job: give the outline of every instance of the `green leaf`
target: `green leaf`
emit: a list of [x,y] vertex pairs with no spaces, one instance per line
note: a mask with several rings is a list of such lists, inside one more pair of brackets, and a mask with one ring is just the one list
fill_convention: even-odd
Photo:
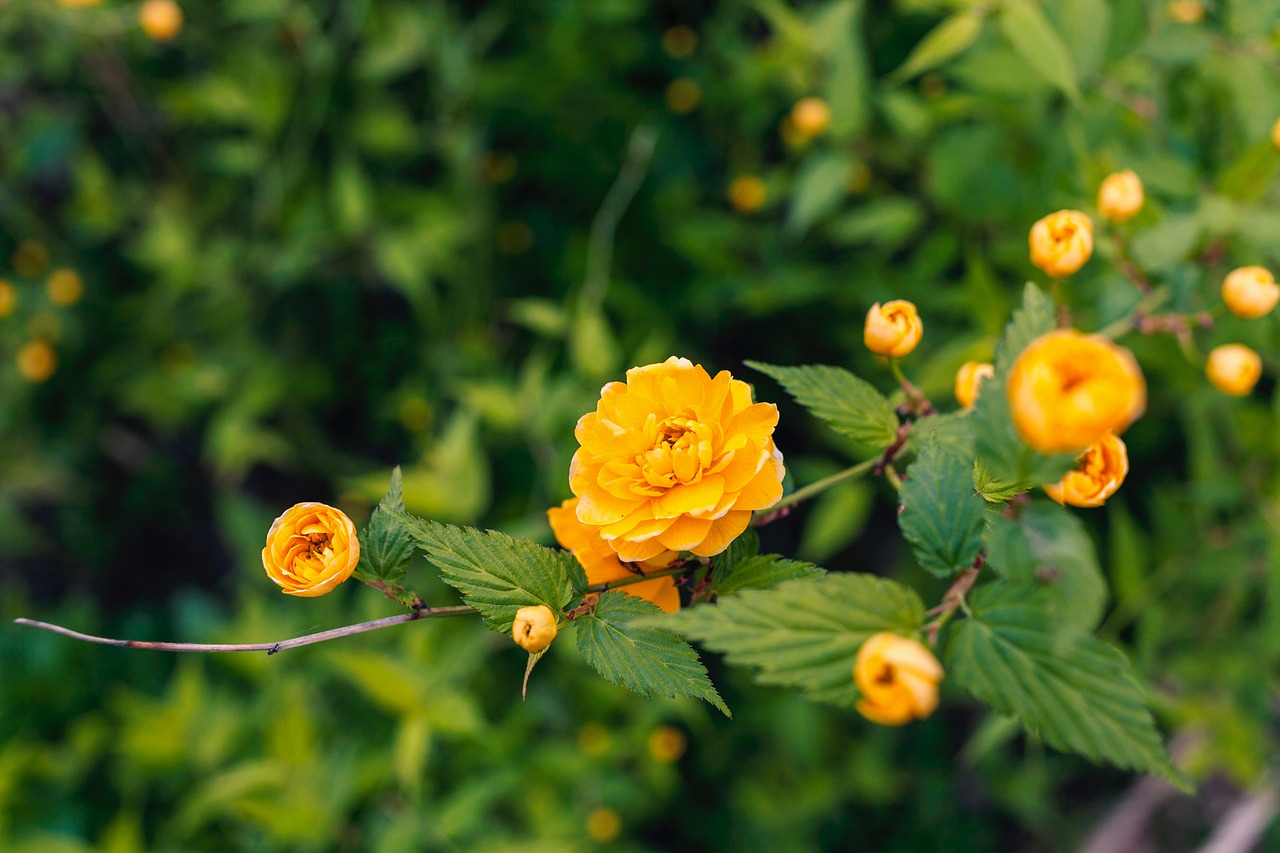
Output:
[[397,465],[393,471],[387,493],[371,515],[369,523],[360,534],[360,557],[358,569],[367,575],[397,584],[405,577],[414,549],[414,542],[405,529],[390,511],[404,511],[401,468]]
[[587,579],[573,555],[499,533],[423,520],[392,509],[394,515],[442,573],[442,579],[460,592],[465,602],[479,611],[489,627],[500,633],[510,633],[516,612],[523,606],[542,604],[559,613],[586,594]]
[[971,419],[968,412],[955,412],[924,417],[913,422],[908,438],[907,448],[917,453],[922,448],[931,444],[961,460],[972,460],[974,455],[974,436]]
[[759,536],[754,527],[748,527],[745,531],[731,542],[728,548],[711,558],[713,577],[715,582],[726,576],[740,563],[757,555],[760,547]]
[[1075,103],[1080,98],[1074,61],[1068,48],[1038,6],[1028,0],[1006,0],[1000,19],[1001,29],[1018,54],[1039,74],[1062,91]]
[[748,589],[767,589],[791,579],[820,577],[826,574],[825,570],[811,563],[783,558],[778,555],[771,554],[753,556],[734,564],[731,571],[714,576],[712,589],[718,595],[726,595]]
[[884,630],[908,635],[919,630],[924,620],[924,607],[915,592],[899,583],[867,574],[830,574],[814,579],[790,580],[768,590],[747,590],[720,598],[716,604],[697,605],[666,617],[662,624],[724,654],[730,664],[757,669],[756,680],[762,684],[802,688],[810,698],[852,708],[856,695],[851,669],[858,649],[867,638]]
[[1041,599],[1043,592],[1030,584],[999,583],[978,589],[969,599],[973,615],[953,627],[946,651],[949,678],[1003,714],[1015,716],[1026,730],[1057,749],[1077,753],[1091,760],[1161,775],[1186,791],[1191,787],[1170,760],[1147,707],[1144,694],[1127,659],[1119,651],[1088,635],[1064,651],[1058,652]]
[[996,478],[982,462],[975,461],[973,471],[973,486],[975,492],[989,502],[995,504],[1002,504],[1014,496],[1027,492],[1033,487],[1029,484],[1021,483],[1016,481]]
[[[667,618],[657,606],[643,599],[615,590],[600,594],[592,613],[574,620],[578,633],[577,644],[584,659],[608,682],[626,687],[643,696],[693,697],[705,700],[730,717],[730,712],[710,681],[696,651],[687,643],[669,631],[654,627],[653,619],[663,620]],[[646,624],[631,624],[637,617],[646,619]]]
[[967,10],[956,13],[933,28],[915,47],[901,66],[889,75],[887,82],[891,85],[897,85],[919,74],[938,66],[963,52],[976,41],[982,30],[983,12]]
[[792,201],[786,224],[787,230],[793,234],[803,234],[816,222],[837,208],[847,195],[846,177],[853,164],[852,157],[843,153],[832,153],[808,159],[795,179]]
[[987,509],[987,502],[974,493],[971,465],[934,446],[929,444],[907,471],[901,491],[900,528],[921,566],[934,575],[945,578],[971,566],[982,546],[982,535]]
[[1046,590],[1048,620],[1059,643],[1069,642],[1094,629],[1102,616],[1107,596],[1107,588],[1097,560],[1093,541],[1079,519],[1065,508],[1053,503],[1039,502],[1021,508],[1016,519],[996,516],[992,521],[985,538],[988,564],[1002,577],[1010,580],[1035,582]]
[[784,367],[747,360],[746,365],[775,379],[803,406],[837,432],[876,449],[886,447],[895,440],[898,422],[894,408],[872,385],[841,368],[819,365]]

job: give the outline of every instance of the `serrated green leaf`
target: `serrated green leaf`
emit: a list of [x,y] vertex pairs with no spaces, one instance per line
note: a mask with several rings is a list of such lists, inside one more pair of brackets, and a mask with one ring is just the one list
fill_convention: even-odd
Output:
[[720,599],[715,605],[698,605],[665,617],[663,624],[725,655],[730,664],[755,668],[758,683],[802,688],[811,699],[851,707],[857,697],[851,670],[858,649],[869,636],[885,630],[907,635],[918,631],[924,620],[924,608],[916,593],[901,584],[871,575],[859,574],[828,574],[818,578],[787,581],[770,590],[746,590]]
[[1019,494],[1029,491],[1033,485],[994,477],[986,466],[980,461],[975,461],[973,469],[973,481],[974,491],[987,501],[994,504],[1000,504]]
[[982,535],[987,509],[987,502],[974,493],[971,465],[930,444],[922,450],[918,458],[908,469],[901,491],[900,528],[921,566],[934,575],[947,577],[971,566],[982,546]]
[[999,712],[1016,717],[1025,729],[1057,749],[1077,753],[1091,760],[1160,775],[1187,791],[1190,787],[1182,773],[1172,764],[1146,705],[1144,694],[1125,655],[1089,635],[1059,653],[1046,620],[1041,591],[1032,584],[998,583],[981,588],[969,597],[973,617],[954,625],[946,650],[948,677]]
[[713,583],[728,575],[736,565],[758,554],[760,545],[759,536],[754,527],[748,527],[744,532],[732,541],[727,549],[711,558],[713,577]]
[[[592,613],[573,620],[578,632],[577,645],[584,658],[607,682],[625,687],[643,696],[693,697],[705,700],[730,717],[730,712],[709,679],[696,651],[672,632],[653,626],[667,618],[655,604],[620,591],[608,591],[599,595]],[[646,620],[643,624],[633,623],[636,619]]]
[[1039,7],[1028,0],[1006,0],[1000,19],[1001,29],[1018,54],[1039,74],[1062,91],[1074,102],[1080,98],[1074,61],[1068,48]]
[[358,569],[365,574],[392,583],[397,583],[404,579],[413,554],[414,542],[407,532],[388,510],[403,511],[402,478],[400,466],[395,466],[386,495],[372,513],[368,525],[360,534],[360,557]]
[[915,47],[901,66],[889,75],[887,82],[891,85],[896,85],[933,68],[960,54],[976,41],[982,30],[983,15],[977,11],[965,10],[948,17],[931,30]]
[[730,571],[713,577],[712,590],[718,595],[726,595],[749,589],[766,589],[774,587],[787,580],[825,576],[825,570],[811,563],[783,558],[779,555],[769,554],[753,556],[735,563]]
[[526,540],[518,540],[499,532],[451,525],[420,519],[402,512],[391,511],[416,543],[442,572],[442,579],[460,592],[465,602],[478,610],[490,628],[500,633],[510,633],[516,612],[525,605],[543,604],[560,613],[584,595],[588,583],[582,568],[570,554],[548,548]]
[[873,386],[842,368],[820,365],[784,367],[747,360],[748,366],[775,379],[803,406],[835,431],[868,446],[879,448],[886,447],[895,440],[898,420],[892,405]]
[[1069,642],[1094,629],[1102,616],[1107,596],[1107,586],[1098,564],[1093,542],[1079,519],[1066,509],[1053,503],[1041,502],[1022,507],[1015,520],[998,515],[992,520],[984,538],[988,563],[1000,576],[1010,580],[1035,582],[1046,591],[1047,615],[1057,643]]
[[961,460],[972,460],[974,455],[974,437],[971,419],[968,412],[953,412],[922,417],[913,422],[908,438],[907,448],[915,453],[928,444],[934,444],[951,455]]

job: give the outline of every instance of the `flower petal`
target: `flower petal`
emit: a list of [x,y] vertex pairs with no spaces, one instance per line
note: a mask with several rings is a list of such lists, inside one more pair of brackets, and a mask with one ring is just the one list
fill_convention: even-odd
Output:
[[735,538],[745,530],[751,520],[751,511],[728,511],[722,518],[714,520],[706,538],[697,546],[689,549],[695,555],[705,557],[711,557],[724,551]]

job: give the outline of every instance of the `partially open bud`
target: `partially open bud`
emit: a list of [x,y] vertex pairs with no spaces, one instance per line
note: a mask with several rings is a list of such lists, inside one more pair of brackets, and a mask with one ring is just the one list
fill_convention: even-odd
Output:
[[546,649],[556,637],[558,632],[555,613],[546,605],[525,606],[518,610],[513,624],[512,635],[514,641],[523,648],[531,653],[537,653]]
[[979,393],[982,380],[994,376],[994,364],[970,361],[962,365],[956,374],[954,392],[956,399],[965,410],[973,407]]
[[1061,210],[1040,219],[1032,227],[1029,233],[1030,256],[1032,263],[1051,277],[1062,278],[1072,275],[1090,259],[1093,248],[1093,229],[1091,219],[1082,212],[1074,210]]
[[1112,432],[1091,446],[1079,459],[1074,470],[1067,472],[1059,483],[1045,485],[1044,490],[1049,497],[1060,504],[1067,504],[1078,507],[1100,507],[1117,490],[1124,480],[1129,468],[1126,445]]
[[918,641],[887,632],[872,635],[860,648],[853,669],[853,676],[861,696],[856,705],[858,711],[871,721],[885,725],[897,726],[930,716],[938,704],[938,684],[943,678],[943,669],[932,653]]
[[1235,316],[1245,319],[1256,319],[1270,313],[1280,299],[1280,287],[1269,270],[1260,266],[1248,266],[1235,269],[1226,276],[1222,288],[1222,298],[1227,307]]
[[1113,222],[1120,223],[1127,221],[1139,212],[1145,201],[1143,184],[1137,174],[1131,170],[1109,174],[1103,181],[1100,187],[1097,202],[1100,215],[1104,218]]
[[1215,348],[1209,353],[1206,365],[1206,374],[1211,383],[1220,391],[1231,396],[1244,396],[1250,393],[1261,376],[1262,364],[1260,356],[1253,349],[1241,344],[1226,344]]
[[898,358],[908,355],[915,349],[922,337],[923,326],[915,305],[907,300],[893,300],[882,305],[876,302],[867,313],[864,330],[864,342],[868,349],[876,354]]

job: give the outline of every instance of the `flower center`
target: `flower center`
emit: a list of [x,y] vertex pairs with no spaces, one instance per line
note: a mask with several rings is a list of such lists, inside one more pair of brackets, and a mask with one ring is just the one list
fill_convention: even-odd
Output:
[[669,488],[679,483],[686,484],[700,482],[705,469],[711,466],[713,447],[713,429],[697,419],[692,411],[686,410],[679,414],[668,417],[658,424],[654,434],[652,448],[638,456],[636,460],[647,483],[652,486]]
[[896,677],[894,668],[891,664],[885,663],[875,677],[874,682],[879,685],[890,685],[894,683]]

